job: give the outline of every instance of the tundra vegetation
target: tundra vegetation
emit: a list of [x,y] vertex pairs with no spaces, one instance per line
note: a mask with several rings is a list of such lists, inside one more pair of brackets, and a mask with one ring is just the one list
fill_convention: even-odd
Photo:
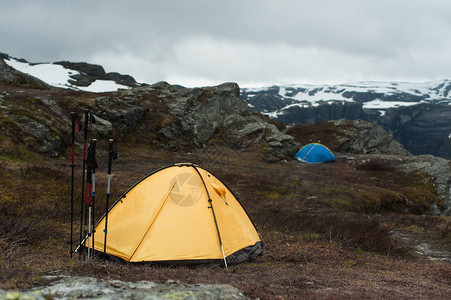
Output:
[[[239,148],[227,143],[227,134],[220,128],[214,131],[206,142],[196,145],[171,141],[161,130],[179,121],[171,112],[160,89],[152,92],[138,92],[140,105],[147,110],[140,119],[128,123],[132,128],[114,127],[107,137],[99,135],[96,206],[96,221],[102,216],[106,198],[107,138],[112,136],[117,142],[119,157],[114,163],[111,190],[114,199],[151,171],[172,163],[189,161],[200,165],[213,172],[234,192],[262,235],[266,247],[262,256],[251,262],[225,268],[215,267],[160,266],[149,264],[127,264],[95,259],[89,265],[75,255],[73,259],[69,258],[70,222],[70,141],[69,112],[74,111],[81,115],[82,108],[98,109],[97,98],[104,96],[124,97],[122,94],[97,94],[6,83],[1,83],[0,118],[0,288],[21,290],[47,283],[46,275],[68,275],[137,281],[146,280],[162,283],[173,280],[189,283],[229,283],[253,298],[271,299],[327,298],[378,299],[422,298],[435,299],[446,298],[450,294],[451,270],[449,251],[451,247],[451,222],[449,217],[434,216],[428,213],[432,204],[441,205],[432,176],[418,171],[408,172],[398,167],[396,160],[385,160],[384,156],[337,153],[338,162],[318,165],[301,164],[290,157],[271,163],[266,162],[265,158],[272,141],[261,138],[261,142],[241,143]],[[322,140],[334,150],[340,145],[329,137],[343,135],[330,126],[320,123],[288,130],[299,144]],[[419,253],[413,241],[421,241],[445,253],[444,260],[433,260]],[[78,209],[81,196],[81,180],[75,180],[75,214],[74,237],[78,237]],[[81,179],[81,134],[77,139],[75,177]],[[198,96],[203,104],[216,95],[210,89]],[[30,131],[34,122],[41,124],[48,130]],[[398,239],[400,235],[414,236],[414,240]],[[273,128],[285,129],[284,125],[272,122]],[[263,137],[274,133],[262,131]],[[108,118],[107,114],[99,114],[99,118]],[[53,150],[40,153],[46,147]],[[41,133],[51,135],[44,138]]]

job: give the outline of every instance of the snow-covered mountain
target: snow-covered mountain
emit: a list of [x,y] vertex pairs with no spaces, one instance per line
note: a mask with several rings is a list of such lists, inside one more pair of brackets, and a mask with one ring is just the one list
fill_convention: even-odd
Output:
[[45,63],[31,63],[23,59],[13,58],[6,54],[1,54],[0,57],[5,63],[16,70],[39,79],[47,84],[55,87],[94,92],[105,92],[116,91],[119,89],[126,89],[139,85],[130,75],[122,75],[118,73],[106,73],[102,66],[85,63],[74,63],[65,61]]
[[375,110],[382,114],[388,109],[414,105],[420,103],[451,104],[451,80],[441,80],[432,82],[418,83],[394,82],[362,82],[334,85],[299,85],[277,86],[258,88],[242,88],[241,97],[258,110],[276,119],[280,116],[290,114],[293,107],[305,108],[312,107],[317,107],[323,104],[342,104],[351,102],[362,103],[362,109]]
[[250,106],[276,120],[287,124],[296,123],[314,123],[345,118],[349,120],[361,119],[379,124],[390,133],[413,154],[431,154],[451,158],[451,79],[430,82],[420,83],[390,82],[364,82],[334,85],[303,85],[275,86],[260,88],[243,88],[240,95]]

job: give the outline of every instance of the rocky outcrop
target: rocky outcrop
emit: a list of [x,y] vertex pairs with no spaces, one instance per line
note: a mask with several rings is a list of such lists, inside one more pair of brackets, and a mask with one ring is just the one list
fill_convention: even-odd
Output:
[[414,154],[430,154],[447,158],[451,157],[451,140],[449,137],[451,133],[451,105],[445,104],[421,104],[410,106],[389,109],[382,115],[378,112],[374,110],[363,109],[361,103],[353,102],[345,102],[343,103],[325,103],[318,106],[311,106],[307,107],[293,106],[283,109],[275,116],[276,120],[287,124],[296,123],[302,123],[311,124],[325,121],[341,119],[354,120],[362,119],[379,125],[392,135],[400,143],[409,151]]
[[[293,156],[297,149],[293,137],[280,131],[274,122],[254,111],[239,97],[239,87],[234,83],[227,83],[214,87],[195,88],[189,89],[161,82],[150,86],[143,86],[115,92],[95,98],[90,94],[82,94],[79,103],[58,99],[72,99],[74,91],[54,90],[44,92],[34,89],[28,89],[26,95],[11,88],[11,93],[3,94],[0,103],[0,109],[9,121],[10,132],[9,136],[24,143],[40,153],[48,153],[60,148],[61,142],[69,143],[70,135],[69,112],[74,111],[82,116],[83,108],[89,108],[97,120],[92,126],[96,135],[92,137],[110,137],[129,134],[138,136],[142,143],[150,142],[168,149],[179,149],[184,146],[187,150],[204,149],[213,139],[221,139],[226,146],[239,151],[243,151],[254,145],[259,151],[264,152],[266,161],[273,162]],[[21,118],[15,117],[13,111],[20,111]],[[45,124],[41,120],[49,120]],[[70,108],[63,106],[69,104]],[[134,134],[134,129],[139,130]]]
[[239,96],[239,86],[234,83],[225,83],[215,87],[195,88],[191,89],[174,87],[166,83],[159,83],[148,87],[159,91],[159,96],[167,105],[170,114],[175,117],[176,121],[162,128],[159,132],[166,138],[181,144],[188,144],[192,143],[197,147],[204,147],[209,140],[220,135],[227,145],[240,151],[252,144],[267,144],[266,160],[270,162],[277,161],[287,156],[291,156],[296,152],[297,147],[292,137],[279,131],[275,125],[267,122],[261,115],[250,110],[246,103]]
[[49,88],[49,85],[38,79],[34,77],[16,70],[5,63],[2,59],[6,59],[10,56],[0,53],[0,82],[4,82],[9,84],[20,85],[31,85],[36,87],[45,88]]
[[337,152],[357,154],[377,154],[410,155],[408,151],[380,126],[363,120],[355,120],[353,121],[342,119],[339,120],[309,124],[296,124],[289,126],[287,133],[295,137],[296,141],[301,145],[305,145],[309,143],[322,143],[332,150]]
[[68,69],[75,70],[81,72],[78,74],[76,74],[69,76],[73,79],[68,82],[77,86],[88,86],[96,80],[110,80],[114,81],[119,84],[131,87],[135,87],[139,85],[132,76],[128,75],[123,75],[116,72],[106,73],[103,67],[99,65],[92,64],[81,62],[77,62],[62,61],[53,63],[63,66]]
[[[430,178],[433,182],[436,189],[436,194],[440,199],[440,203],[431,202],[430,211],[429,211],[432,215],[451,216],[451,161],[430,155],[421,155],[417,156],[411,155],[404,156],[388,154],[379,154],[366,155],[358,154],[351,157],[345,155],[343,157],[351,161],[356,158],[368,162],[372,160],[384,161],[385,164],[391,166],[396,166],[397,169],[410,173],[424,173],[430,176]],[[426,201],[430,201],[432,199],[425,199]]]
[[148,109],[139,106],[139,97],[131,95],[133,96],[116,97],[110,96],[101,97],[96,99],[96,103],[100,110],[96,112],[101,118],[99,124],[94,127],[100,135],[104,135],[110,132],[113,127],[123,133],[134,127],[137,123],[144,115]]
[[59,136],[51,132],[50,128],[41,123],[26,116],[21,116],[16,121],[17,126],[27,133],[29,137],[25,139],[25,143],[34,148],[34,150],[40,153],[49,153],[57,149],[61,145],[61,140]]
[[441,158],[428,155],[423,155],[419,156],[413,156],[404,158],[401,167],[407,171],[421,171],[426,173],[433,177],[437,190],[437,197],[438,195],[443,202],[439,205],[433,205],[431,208],[431,213],[435,215],[440,215],[451,216],[451,161]]
[[230,285],[224,284],[186,284],[175,281],[169,281],[163,284],[160,284],[148,281],[143,281],[134,283],[117,280],[105,280],[88,277],[65,277],[59,278],[47,277],[46,279],[52,280],[59,279],[46,286],[36,287],[31,290],[23,292],[11,291],[4,291],[0,290],[0,299],[34,299],[38,300],[51,299],[98,299],[102,298],[107,299],[198,299],[207,300],[211,299],[240,300],[251,299],[244,295],[241,291]]
[[339,120],[337,121],[330,121],[336,128],[336,130],[341,134],[335,135],[338,143],[337,151],[349,153],[370,154],[381,153],[386,154],[409,155],[409,152],[398,142],[380,126],[363,120],[348,121],[344,120]]

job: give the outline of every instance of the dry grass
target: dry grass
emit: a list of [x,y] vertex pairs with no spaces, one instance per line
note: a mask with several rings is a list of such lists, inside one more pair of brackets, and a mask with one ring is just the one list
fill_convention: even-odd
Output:
[[[263,299],[332,298],[382,298],[397,299],[421,294],[423,298],[432,299],[445,296],[449,291],[449,276],[451,269],[449,264],[431,262],[413,255],[407,248],[390,238],[389,233],[391,226],[409,226],[419,220],[423,230],[436,237],[446,238],[446,223],[440,218],[407,215],[379,215],[348,212],[330,206],[322,199],[312,197],[313,191],[299,180],[306,171],[304,165],[294,162],[270,165],[256,160],[246,153],[238,155],[229,149],[227,163],[212,165],[210,169],[224,181],[238,196],[262,234],[266,247],[263,256],[251,263],[238,265],[225,269],[218,267],[211,268],[165,267],[148,264],[129,264],[109,262],[98,259],[89,265],[75,257],[71,260],[68,255],[69,245],[69,181],[70,167],[62,164],[65,158],[60,158],[39,166],[27,164],[17,167],[15,163],[3,162],[1,176],[13,190],[12,194],[1,188],[0,215],[2,219],[0,230],[0,283],[3,288],[27,288],[35,284],[43,284],[42,275],[57,274],[92,276],[108,279],[119,279],[132,281],[151,280],[158,282],[177,280],[187,283],[229,283],[244,291],[247,295]],[[134,148],[135,156],[131,159],[122,145],[122,155],[113,167],[113,194],[117,196],[135,182],[152,170],[175,161],[195,161],[205,159],[202,155],[175,152],[164,155],[165,151],[151,151],[143,147],[138,151]],[[101,167],[98,172],[98,219],[101,215],[105,199],[101,192],[106,188],[104,172],[105,156],[99,160]],[[330,173],[334,166],[328,165],[318,169],[315,176],[322,177],[322,172]],[[76,217],[74,237],[78,237],[78,221]],[[348,185],[346,175],[340,184]],[[152,161],[144,166],[142,161]]]
[[[293,161],[270,164],[263,163],[263,149],[249,147],[245,152],[233,150],[221,144],[212,144],[201,150],[172,146],[155,134],[162,122],[173,122],[165,114],[165,108],[161,106],[152,119],[138,124],[139,134],[128,133],[116,137],[120,157],[113,164],[112,191],[114,199],[149,172],[169,164],[186,161],[198,163],[213,172],[235,193],[259,229],[266,246],[263,255],[250,263],[242,264],[225,269],[218,267],[193,268],[117,263],[96,259],[90,264],[69,257],[70,207],[70,152],[67,138],[63,139],[60,156],[52,158],[36,155],[8,135],[0,138],[0,287],[24,289],[43,282],[42,275],[77,275],[133,281],[148,280],[159,282],[177,280],[187,283],[228,283],[242,290],[250,297],[265,299],[297,299],[301,298],[340,299],[408,299],[412,298],[437,299],[449,297],[451,267],[450,263],[430,261],[413,253],[408,246],[395,241],[389,231],[397,228],[426,236],[445,247],[450,247],[450,219],[425,215],[431,202],[436,200],[433,183],[423,174],[405,174],[383,161],[360,161],[353,165],[339,159],[336,163],[312,166]],[[107,145],[105,141],[99,141],[98,161],[100,166],[97,172],[96,220],[102,216],[105,204]],[[87,106],[92,104],[92,95],[50,91],[43,91],[65,103],[67,112],[74,109],[80,96]],[[74,237],[78,240],[81,169],[78,161],[76,168],[75,194]],[[148,95],[143,104],[156,111],[155,99]],[[24,90],[20,97],[33,97],[32,90]],[[7,124],[0,122],[0,126],[15,130]],[[81,153],[77,145],[77,157]],[[313,135],[304,138],[314,139]]]

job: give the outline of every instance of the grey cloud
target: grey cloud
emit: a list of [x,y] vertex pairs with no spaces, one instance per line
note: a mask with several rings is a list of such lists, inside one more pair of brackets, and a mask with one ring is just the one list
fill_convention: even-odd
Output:
[[54,60],[88,61],[102,64],[111,71],[126,72],[146,80],[170,80],[174,78],[202,78],[206,81],[218,82],[225,79],[235,81],[305,80],[311,78],[327,80],[366,79],[397,77],[407,80],[416,78],[451,77],[449,72],[443,66],[451,64],[448,54],[451,49],[451,17],[451,3],[444,1],[397,0],[364,1],[354,0],[335,1],[257,0],[198,0],[188,1],[180,0],[136,1],[102,0],[60,1],[56,0],[28,1],[5,0],[0,15],[0,51],[35,62]]

